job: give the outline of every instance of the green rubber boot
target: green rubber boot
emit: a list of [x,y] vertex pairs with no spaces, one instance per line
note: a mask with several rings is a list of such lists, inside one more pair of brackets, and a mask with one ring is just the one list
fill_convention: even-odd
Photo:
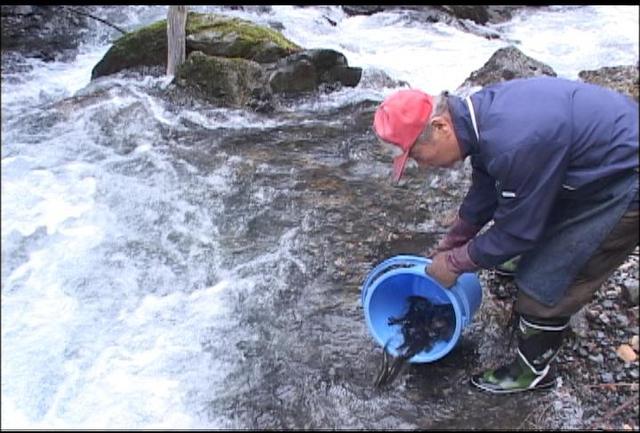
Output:
[[520,256],[517,256],[499,265],[494,268],[495,273],[499,275],[509,277],[513,277],[516,273],[518,265],[520,260]]
[[551,362],[560,349],[565,332],[569,326],[569,318],[543,319],[521,316],[518,325],[518,350],[517,357],[513,362],[472,377],[471,383],[482,390],[494,393],[512,393],[540,389],[548,389],[556,385],[556,379],[550,369]]

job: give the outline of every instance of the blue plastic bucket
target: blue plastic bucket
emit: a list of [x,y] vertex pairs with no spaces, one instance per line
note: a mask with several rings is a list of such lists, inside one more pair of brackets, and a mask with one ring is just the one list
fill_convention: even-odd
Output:
[[425,266],[430,263],[430,259],[421,256],[401,255],[390,258],[379,264],[369,273],[362,287],[361,299],[368,328],[370,332],[380,346],[384,346],[391,339],[388,346],[389,353],[394,356],[399,356],[397,348],[404,342],[399,325],[388,325],[388,317],[400,317],[405,314],[407,307],[407,298],[414,295],[426,298],[434,305],[449,304],[453,307],[455,318],[454,331],[450,339],[436,342],[430,350],[420,352],[408,360],[413,363],[426,363],[436,361],[450,352],[456,345],[464,328],[470,323],[482,300],[482,288],[475,273],[465,273],[460,275],[455,285],[448,289],[443,288],[437,281],[425,273]]

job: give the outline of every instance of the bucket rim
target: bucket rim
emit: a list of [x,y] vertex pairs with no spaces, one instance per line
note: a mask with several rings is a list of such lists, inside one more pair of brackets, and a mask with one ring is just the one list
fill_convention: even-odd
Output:
[[[416,269],[415,266],[411,268],[403,268],[393,269],[377,279],[376,287],[382,281],[397,275],[405,274],[409,273],[426,279],[433,283],[433,286],[445,294],[454,310],[455,322],[454,332],[444,348],[436,353],[422,351],[408,360],[411,363],[426,363],[435,361],[445,356],[455,347],[462,332],[462,327],[463,316],[459,302],[460,302],[452,291],[459,283],[458,282],[450,288],[445,288],[432,277],[424,272],[424,268]],[[378,334],[372,323],[368,307],[373,291],[368,290],[363,303],[367,325],[370,332],[379,345],[383,347],[386,343]],[[390,353],[395,356],[397,356],[395,349],[391,348]],[[426,258],[423,257],[425,266],[430,260]]]

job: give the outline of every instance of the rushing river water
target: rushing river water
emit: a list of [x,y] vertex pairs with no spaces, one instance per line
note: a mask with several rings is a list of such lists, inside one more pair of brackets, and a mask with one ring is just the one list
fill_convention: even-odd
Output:
[[[180,106],[158,97],[169,83],[164,78],[111,76],[89,83],[90,73],[117,35],[96,23],[91,38],[68,63],[3,57],[2,96],[2,428],[516,428],[536,400],[528,397],[500,400],[479,395],[465,383],[471,371],[478,368],[485,345],[474,328],[451,355],[432,365],[415,365],[383,393],[372,386],[382,353],[367,333],[360,304],[360,283],[372,266],[394,252],[427,249],[441,233],[440,214],[455,207],[463,192],[442,192],[443,178],[465,185],[462,173],[413,173],[413,179],[396,188],[389,183],[390,161],[375,148],[370,123],[374,107],[390,89],[377,86],[371,77],[376,69],[430,92],[455,89],[499,48],[514,42],[524,53],[550,65],[561,76],[576,80],[579,70],[638,63],[638,8],[629,6],[566,6],[525,11],[506,23],[492,26],[504,38],[488,40],[441,24],[420,23],[400,11],[348,18],[339,7],[278,7],[242,10],[197,6],[197,10],[227,13],[267,25],[280,24],[286,37],[306,48],[333,48],[345,54],[350,65],[365,68],[362,83],[356,88],[300,100],[268,116],[193,104]],[[103,7],[103,18],[131,30],[166,16],[165,6]]]

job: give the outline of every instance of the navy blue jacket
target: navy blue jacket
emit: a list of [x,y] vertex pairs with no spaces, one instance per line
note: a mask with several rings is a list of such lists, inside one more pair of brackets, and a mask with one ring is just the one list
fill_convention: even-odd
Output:
[[455,96],[449,96],[449,105],[456,134],[464,155],[471,158],[472,184],[459,210],[460,217],[477,226],[483,226],[491,220],[495,222],[489,229],[472,240],[469,246],[469,255],[476,264],[484,268],[491,268],[514,256],[532,249],[543,234],[547,220],[554,205],[565,194],[574,198],[587,197],[599,188],[606,188],[607,179],[637,170],[639,157],[638,125],[639,121],[638,103],[619,93],[591,84],[549,77],[512,80],[487,87],[471,95],[479,139],[474,130],[471,113],[465,100]]

